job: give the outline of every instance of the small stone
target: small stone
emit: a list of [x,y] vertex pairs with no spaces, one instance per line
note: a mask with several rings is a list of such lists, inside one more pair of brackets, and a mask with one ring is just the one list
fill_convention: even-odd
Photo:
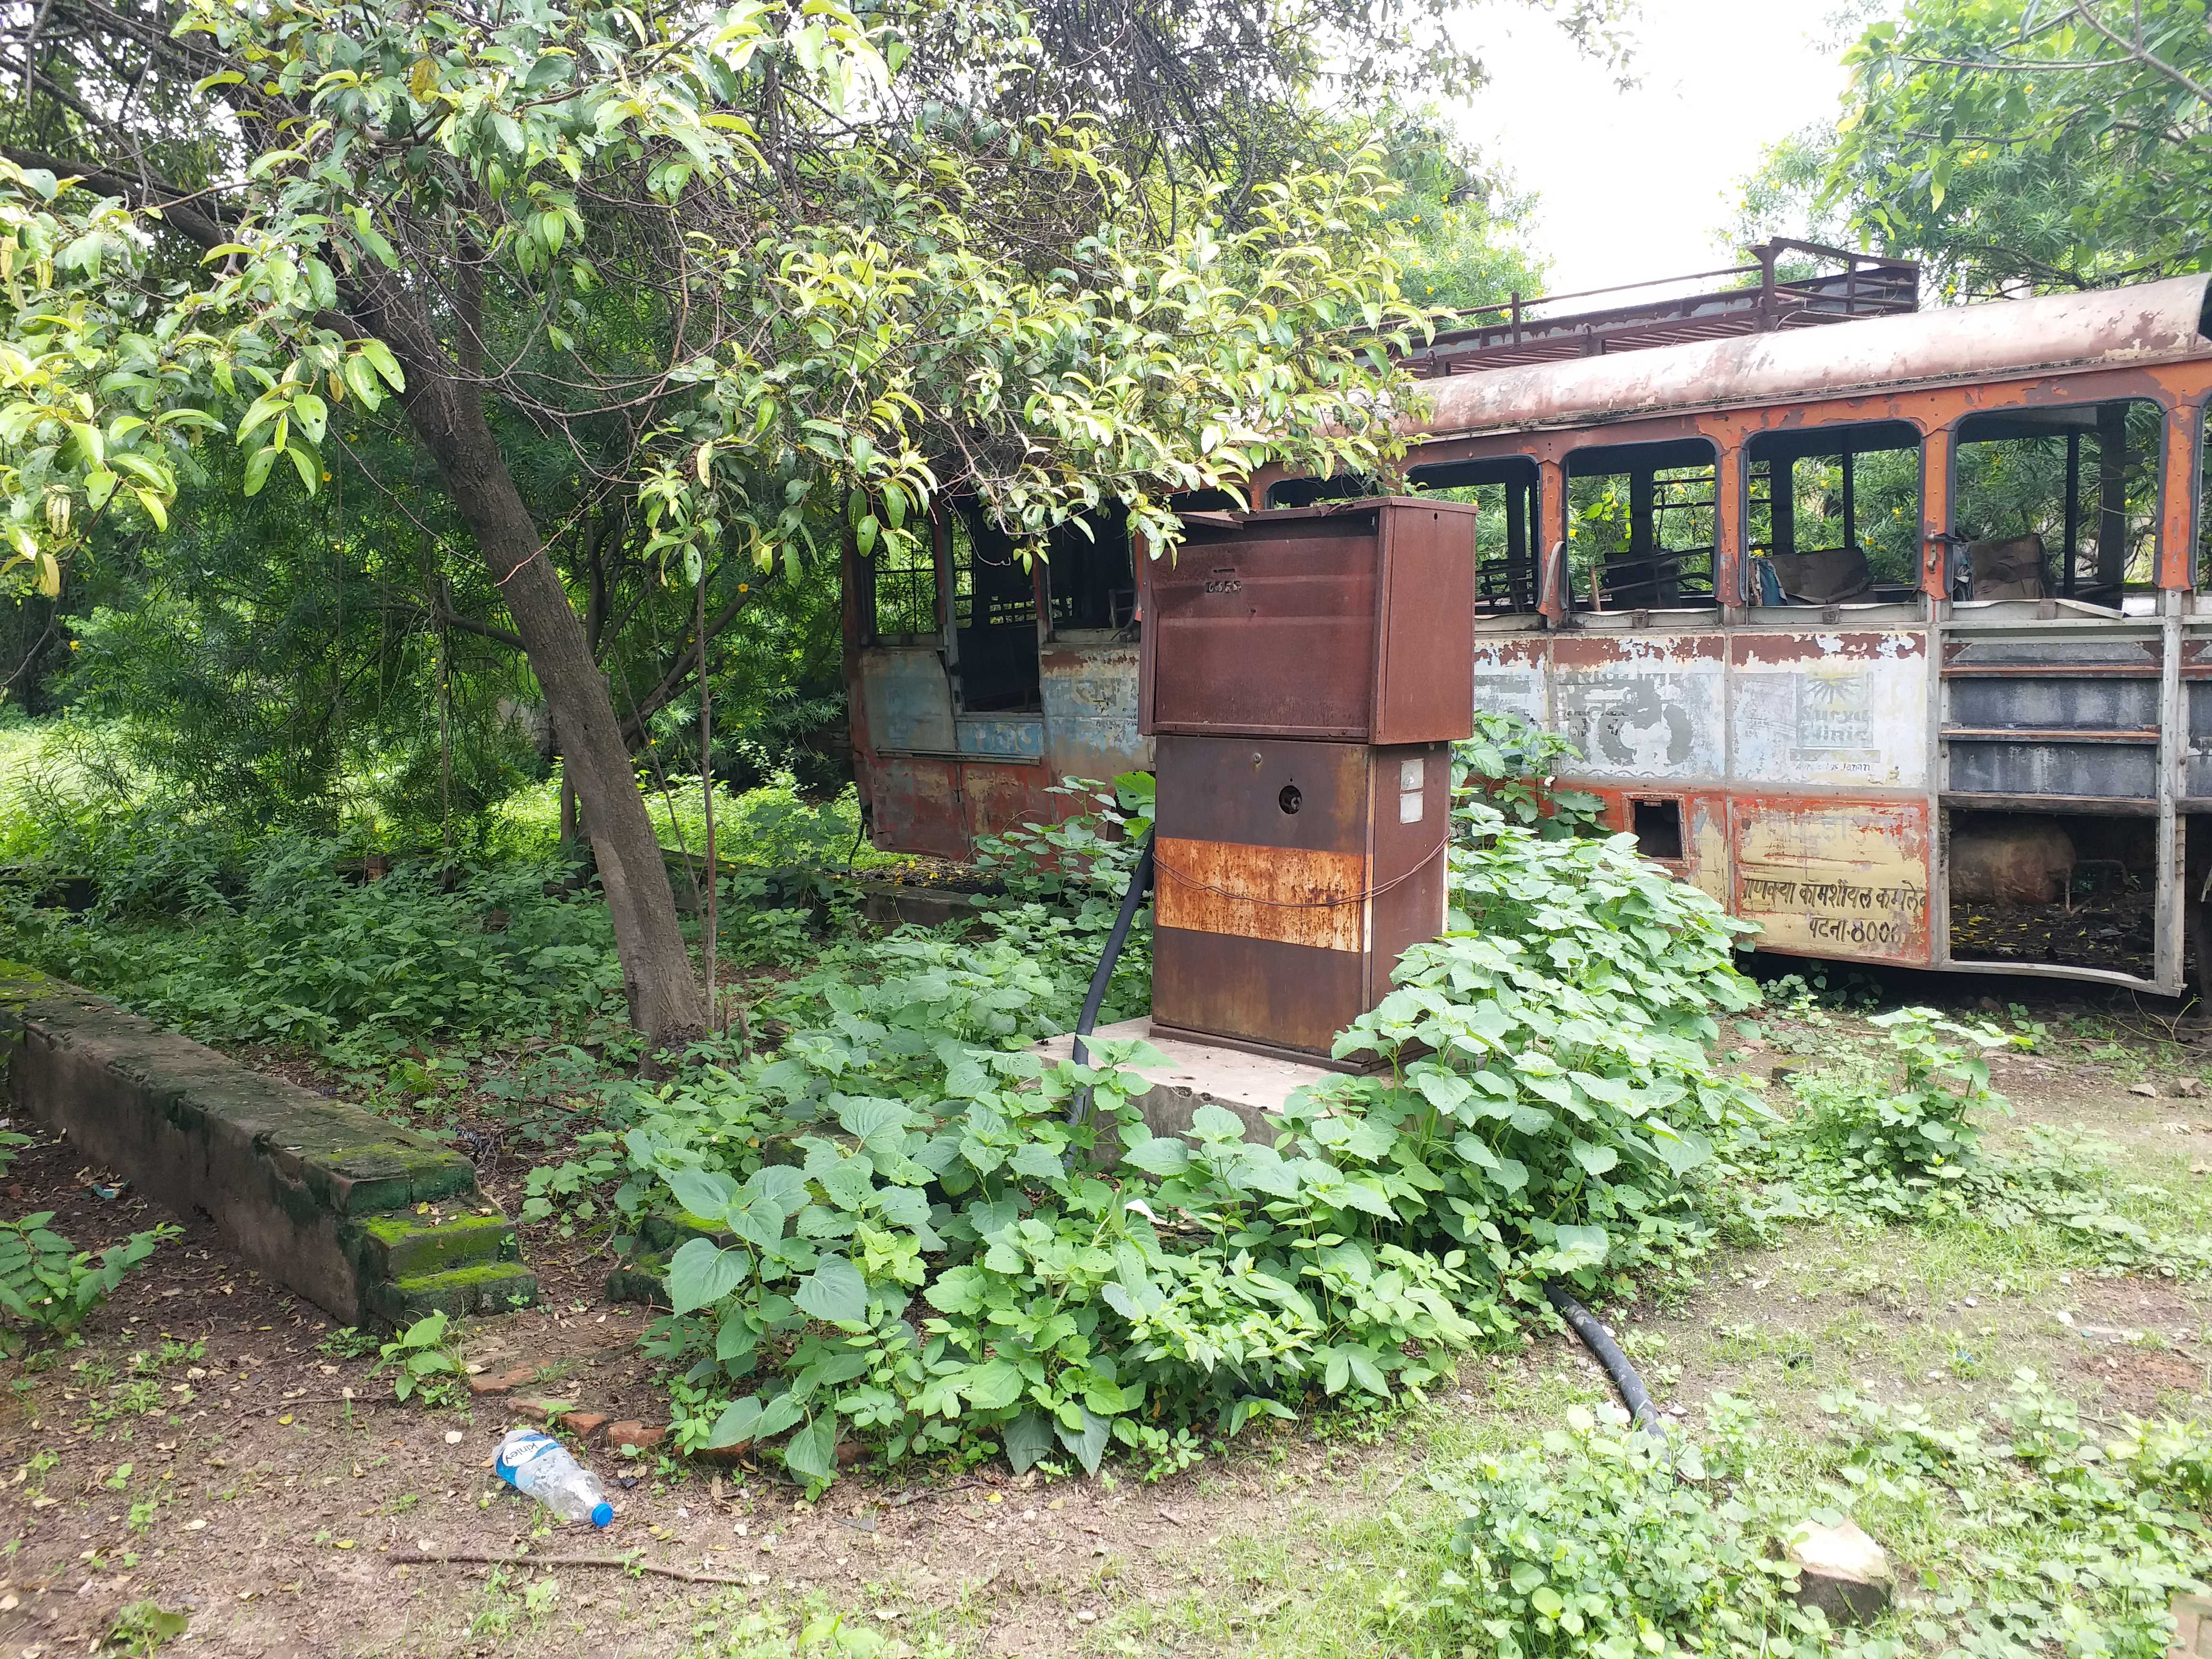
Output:
[[2171,1079],[2171,1092],[2174,1097],[2184,1099],[2197,1099],[2202,1097],[2202,1080],[2197,1076],[2180,1076]]
[[460,1444],[465,1437],[462,1431],[447,1431],[445,1435],[445,1443],[450,1445]]
[[2131,1095],[2146,1097],[2154,1098],[2158,1097],[2159,1091],[2155,1085],[2148,1082],[2143,1082],[2130,1085],[2127,1091]]
[[1792,1533],[1787,1556],[1800,1570],[1800,1583],[1796,1598],[1801,1606],[1819,1607],[1832,1624],[1869,1623],[1887,1610],[1893,1597],[1893,1580],[1885,1551],[1855,1523],[1848,1519],[1832,1528],[1807,1521]]
[[537,1372],[535,1366],[522,1364],[501,1372],[471,1376],[467,1380],[471,1395],[504,1395],[533,1380]]
[[605,1437],[608,1446],[616,1449],[632,1448],[642,1451],[658,1445],[666,1434],[666,1425],[651,1425],[633,1419],[608,1425]]
[[587,1412],[569,1412],[561,1417],[561,1425],[582,1438],[589,1439],[606,1425],[609,1418],[604,1413]]

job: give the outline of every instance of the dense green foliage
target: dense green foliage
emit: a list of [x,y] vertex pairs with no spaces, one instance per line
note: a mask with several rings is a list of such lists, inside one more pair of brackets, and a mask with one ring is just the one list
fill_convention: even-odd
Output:
[[786,1030],[776,1051],[706,1066],[628,1104],[626,1127],[605,1138],[616,1209],[647,1250],[663,1250],[670,1316],[653,1340],[673,1367],[681,1442],[725,1445],[787,1434],[785,1463],[814,1485],[833,1479],[839,1438],[855,1433],[890,1458],[988,1455],[1092,1466],[1117,1443],[1156,1472],[1186,1462],[1210,1439],[1328,1396],[1417,1390],[1449,1370],[1454,1353],[1510,1335],[1553,1273],[1594,1285],[1684,1261],[1704,1243],[1694,1185],[1713,1146],[1753,1132],[1754,1098],[1708,1071],[1698,1040],[1753,994],[1729,966],[1733,932],[1708,900],[1637,860],[1625,838],[1547,841],[1470,802],[1453,856],[1455,902],[1470,928],[1408,958],[1401,988],[1342,1040],[1401,1063],[1293,1102],[1275,1136],[1254,1141],[1234,1114],[1202,1107],[1188,1137],[1154,1135],[1127,1102],[1136,1049],[1103,1042],[1093,1066],[1045,1063],[1025,1048],[1071,1016],[1111,906],[1094,890],[1074,915],[1026,902],[994,912],[980,941],[907,938],[829,950],[819,968],[759,1011]]
[[[449,872],[427,861],[401,865],[380,880],[367,881],[332,842],[280,835],[256,848],[243,890],[228,890],[220,866],[165,865],[152,883],[104,889],[102,902],[113,920],[89,921],[25,897],[21,889],[0,889],[0,922],[12,936],[10,949],[43,968],[110,993],[146,1012],[204,1037],[326,1046],[345,1038],[349,1050],[373,1052],[404,1040],[562,1028],[580,1036],[596,1017],[620,1019],[620,972],[602,908],[585,898],[547,892],[573,872],[553,860],[498,859]],[[125,906],[149,899],[179,901],[191,924],[128,915]]]
[[1814,126],[1776,149],[1747,191],[1747,232],[1817,234],[1929,261],[1938,290],[1951,298],[2094,287],[2204,268],[2204,205],[2212,179],[2212,40],[2197,0],[1916,0],[1870,24],[1847,57],[1854,76],[1839,118]]
[[76,1333],[89,1313],[115,1291],[128,1273],[148,1259],[161,1243],[180,1236],[181,1229],[167,1223],[138,1232],[97,1254],[77,1251],[68,1238],[51,1230],[52,1212],[41,1212],[11,1220],[0,1218],[0,1353],[20,1354],[32,1337],[64,1338]]
[[1820,1460],[1832,1516],[1855,1510],[1933,1540],[1934,1572],[1905,1630],[1838,1631],[1790,1599],[1798,1574],[1782,1553],[1807,1510],[1796,1481],[1746,1402],[1722,1395],[1710,1401],[1705,1433],[1670,1445],[1624,1428],[1616,1407],[1601,1422],[1578,1407],[1537,1446],[1443,1473],[1432,1481],[1460,1514],[1427,1614],[1425,1652],[1451,1651],[1461,1638],[1506,1659],[1607,1659],[1690,1654],[1887,1659],[1921,1650],[2000,1656],[2063,1653],[2071,1659],[2159,1659],[2172,1632],[2169,1597],[2205,1589],[2212,1443],[2203,1425],[2124,1418],[2091,1426],[2075,1405],[2025,1371],[1983,1424],[1941,1425],[1918,1404],[1890,1405],[1843,1393],[1824,1401],[1834,1431]]

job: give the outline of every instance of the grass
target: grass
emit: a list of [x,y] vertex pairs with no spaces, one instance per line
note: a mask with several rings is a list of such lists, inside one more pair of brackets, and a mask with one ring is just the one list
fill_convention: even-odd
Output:
[[[1683,1405],[1693,1425],[1717,1392],[1756,1402],[1770,1441],[1766,1473],[1802,1512],[1839,1501],[1833,1424],[1822,1405],[1845,1389],[1886,1401],[1918,1400],[1946,1425],[1972,1419],[2027,1364],[2075,1393],[2097,1382],[2101,1358],[2131,1366],[2154,1354],[2158,1336],[2094,1348],[2056,1316],[2093,1303],[2108,1310],[2140,1292],[2160,1297],[2163,1326],[2179,1304],[2164,1281],[2103,1276],[2082,1241],[2045,1222],[2002,1230],[1970,1219],[1880,1228],[1844,1220],[1790,1224],[1776,1246],[1714,1253],[1701,1264],[1702,1280],[1621,1314],[1618,1326],[1662,1403]],[[1388,1409],[1285,1430],[1199,1468],[1170,1500],[1230,1516],[1174,1538],[1184,1577],[1170,1592],[1139,1593],[1138,1564],[1115,1553],[1090,1562],[1065,1590],[1066,1651],[1109,1654],[1214,1650],[1250,1656],[1426,1655],[1450,1651],[1427,1608],[1444,1587],[1455,1504],[1430,1487],[1428,1476],[1530,1446],[1576,1408],[1606,1405],[1610,1390],[1577,1348],[1554,1339],[1525,1352],[1469,1358],[1458,1383]],[[752,1612],[732,1599],[704,1611],[696,1638],[701,1656],[871,1655],[893,1638],[926,1652],[985,1651],[1007,1589],[976,1589],[935,1613],[873,1621],[868,1606],[914,1603],[889,1579],[842,1621],[826,1602]],[[842,866],[859,824],[853,795],[817,807],[778,787],[714,797],[726,858],[755,865]],[[2160,1233],[2212,1231],[2212,1197],[2181,1139],[2138,1128],[2109,1140],[2111,1209]],[[1968,1543],[2021,1541],[1963,1534],[1956,1515],[1924,1492],[1903,1486],[1856,1495],[1856,1513],[1910,1573],[1955,1576]],[[2187,1051],[2097,1017],[2054,1017],[2044,1051],[2066,1067],[2096,1066],[2100,1091],[2187,1068]],[[1812,1010],[1819,1018],[1770,1014],[1761,1023],[1775,1049],[1832,1065],[1876,1040],[1857,1019]],[[484,1634],[508,1634],[519,1645],[563,1609],[549,1592],[532,1607],[528,1580],[492,1575],[474,1612]],[[31,809],[25,779],[42,753],[35,728],[0,725],[0,827]],[[2082,1113],[2063,1072],[2051,1095],[1988,1122],[1990,1149],[2020,1153],[2033,1124],[2070,1121]],[[503,810],[508,845],[550,841],[557,808],[550,783],[514,798]],[[702,799],[695,780],[669,799],[649,796],[667,843],[701,846]],[[587,1092],[601,1068],[579,1054],[568,1076],[555,1055],[519,1097]],[[474,1095],[489,1060],[410,1095],[426,1109]],[[149,1389],[100,1377],[94,1417],[131,1416]],[[2206,1389],[2175,1386],[2194,1410]],[[1936,1650],[1908,1633],[1906,1651]],[[860,863],[885,862],[863,843]]]

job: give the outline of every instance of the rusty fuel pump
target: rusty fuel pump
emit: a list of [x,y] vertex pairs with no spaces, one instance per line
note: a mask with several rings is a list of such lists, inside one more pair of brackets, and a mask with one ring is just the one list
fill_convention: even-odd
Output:
[[1335,1034],[1385,996],[1400,953],[1441,932],[1445,921],[1450,741],[1472,733],[1476,507],[1468,504],[1401,498],[1371,498],[1316,508],[1192,515],[1176,562],[1151,569],[1139,684],[1141,730],[1156,738],[1153,1033],[1326,1065]]

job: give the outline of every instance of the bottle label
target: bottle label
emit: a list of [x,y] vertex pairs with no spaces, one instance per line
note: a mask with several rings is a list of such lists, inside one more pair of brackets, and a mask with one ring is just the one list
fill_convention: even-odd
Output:
[[559,1449],[559,1442],[548,1436],[534,1433],[525,1437],[514,1437],[503,1444],[495,1464],[495,1474],[511,1485],[516,1484],[516,1475],[520,1468],[550,1452]]

